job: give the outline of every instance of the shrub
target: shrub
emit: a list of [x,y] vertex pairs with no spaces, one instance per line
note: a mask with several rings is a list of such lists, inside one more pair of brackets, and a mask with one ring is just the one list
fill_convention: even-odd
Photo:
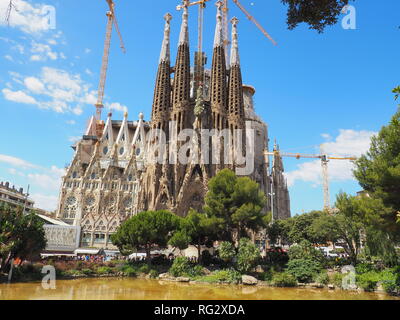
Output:
[[150,278],[157,278],[159,274],[157,271],[158,270],[153,269],[151,270],[150,270],[149,274]]
[[282,273],[278,273],[274,275],[272,279],[272,283],[274,286],[281,287],[293,287],[297,286],[297,282],[295,277],[291,274],[284,272]]
[[335,273],[334,273],[330,279],[330,282],[334,284],[337,287],[341,288],[342,287],[343,277],[346,275],[339,272]]
[[82,273],[86,275],[90,275],[94,273],[93,272],[91,269],[87,268],[83,268],[81,271]]
[[326,285],[329,283],[329,279],[330,280],[328,275],[327,272],[323,271],[319,273],[315,278],[315,282]]
[[366,272],[374,271],[375,269],[373,264],[369,263],[360,263],[354,268],[356,269],[356,273],[359,274],[368,273]]
[[111,267],[104,266],[100,266],[102,267],[97,268],[96,272],[99,274],[110,274],[114,271],[113,270]]
[[139,273],[143,273],[147,274],[149,273],[151,269],[147,264],[143,264],[143,265],[139,267],[138,271]]
[[266,263],[275,267],[279,270],[283,270],[289,260],[288,253],[283,251],[281,248],[275,248],[273,249],[268,251],[265,258],[262,260]]
[[185,257],[177,257],[174,261],[169,271],[170,274],[175,277],[180,277],[184,276],[189,277],[194,277],[202,275],[202,267],[198,265],[194,265]]
[[219,250],[219,256],[223,261],[227,262],[231,262],[234,257],[235,257],[236,253],[234,247],[231,242],[223,241],[225,242],[221,242],[221,243],[218,250]]
[[128,265],[126,265],[122,270],[122,272],[125,272],[123,273],[130,277],[135,277],[136,275],[136,271],[132,266]]
[[225,282],[238,284],[241,280],[241,274],[237,271],[233,269],[223,269],[213,272],[212,274],[199,278],[198,280],[211,283],[214,283]]
[[377,285],[377,284],[380,280],[379,273],[378,273],[374,271],[370,271],[356,276],[357,285],[364,289],[366,291],[374,291]]
[[320,263],[314,260],[306,259],[294,259],[289,261],[287,269],[287,272],[291,274],[300,282],[311,282],[313,279],[321,270],[322,269]]
[[242,238],[239,242],[239,247],[236,266],[238,271],[244,273],[248,272],[253,268],[254,268],[261,256],[260,251],[250,240],[246,238]]
[[263,281],[271,281],[273,277],[273,273],[271,271],[267,271],[265,272],[259,273],[258,278]]

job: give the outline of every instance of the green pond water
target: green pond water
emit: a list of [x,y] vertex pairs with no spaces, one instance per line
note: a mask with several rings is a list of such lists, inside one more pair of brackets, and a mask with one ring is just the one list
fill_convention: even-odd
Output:
[[277,288],[258,286],[251,287],[247,286],[227,285],[195,284],[169,282],[141,279],[114,279],[108,278],[92,279],[62,280],[56,281],[56,290],[43,290],[41,283],[26,283],[0,284],[0,300],[44,300],[48,299],[59,300],[145,300],[149,299],[156,300],[245,300],[298,300],[384,300],[399,299],[385,294],[371,293],[362,293],[339,290],[286,288]]

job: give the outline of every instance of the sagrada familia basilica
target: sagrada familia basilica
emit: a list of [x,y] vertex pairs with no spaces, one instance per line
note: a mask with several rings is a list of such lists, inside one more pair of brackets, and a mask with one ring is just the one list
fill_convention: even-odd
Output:
[[[127,112],[121,120],[113,120],[110,112],[106,121],[101,121],[101,131],[98,130],[98,120],[93,116],[83,137],[73,146],[75,153],[62,182],[57,213],[57,217],[70,224],[81,227],[81,247],[107,247],[110,243],[110,236],[124,220],[140,211],[166,209],[184,217],[190,208],[201,209],[207,189],[208,181],[222,169],[229,168],[256,181],[268,199],[265,210],[273,212],[273,219],[284,219],[290,217],[290,201],[281,158],[275,155],[271,164],[264,152],[269,149],[268,127],[255,113],[253,99],[256,90],[251,86],[243,84],[238,41],[238,19],[232,18],[231,58],[227,62],[223,33],[221,6],[218,6],[211,70],[204,68],[207,60],[205,52],[196,52],[193,67],[191,63],[191,55],[189,43],[188,8],[184,7],[175,66],[171,66],[170,49],[170,26],[172,17],[169,13],[165,17],[165,27],[155,86],[151,120],[146,122],[142,113],[137,121],[129,121]],[[180,161],[183,152],[186,161]],[[223,137],[220,132],[229,132]],[[186,134],[185,139],[180,139],[182,134]],[[217,133],[217,140],[211,133]],[[172,150],[179,150],[179,156]],[[242,163],[239,158],[246,158]]]

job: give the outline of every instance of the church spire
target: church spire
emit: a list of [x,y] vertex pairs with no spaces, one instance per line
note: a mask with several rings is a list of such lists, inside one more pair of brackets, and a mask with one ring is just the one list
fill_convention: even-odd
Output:
[[186,3],[185,4],[183,8],[182,22],[179,40],[179,45],[187,44],[188,46],[189,42],[189,38],[188,23],[188,7]]
[[188,12],[187,1],[184,2],[183,12],[181,29],[178,46],[178,52],[176,60],[175,69],[174,83],[173,94],[173,102],[174,108],[179,105],[184,104],[189,102],[190,96],[190,60],[189,43],[188,20]]
[[164,17],[165,21],[164,34],[160,56],[155,88],[153,101],[152,114],[152,126],[155,128],[166,128],[170,109],[171,85],[170,75],[171,71],[170,64],[170,21],[172,20],[172,16],[168,13]]
[[172,16],[169,12],[164,16],[165,22],[164,35],[160,56],[159,63],[166,62],[170,62],[170,21],[172,20]]
[[211,74],[211,96],[210,96],[213,120],[213,127],[219,129],[225,128],[226,124],[225,113],[226,115],[227,75],[226,65],[224,44],[222,22],[222,8],[223,4],[221,0],[216,3],[217,9],[216,26],[214,42],[214,45]]
[[244,105],[243,90],[242,77],[239,58],[238,47],[238,38],[237,25],[239,20],[235,17],[231,20],[232,26],[232,44],[231,61],[231,65],[229,77],[229,92],[228,103],[230,119],[238,128],[242,128],[244,125]]
[[216,4],[217,8],[217,21],[215,33],[214,42],[214,48],[224,46],[223,28],[222,23],[223,25],[222,18],[222,8],[223,4],[222,1],[218,1]]
[[240,60],[238,46],[238,38],[237,25],[239,21],[235,16],[231,21],[232,25],[232,39],[231,56],[230,61],[231,67],[240,65]]

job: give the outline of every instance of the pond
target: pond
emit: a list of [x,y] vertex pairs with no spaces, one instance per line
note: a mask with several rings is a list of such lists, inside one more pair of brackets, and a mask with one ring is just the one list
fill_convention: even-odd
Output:
[[181,283],[142,279],[87,278],[74,280],[57,280],[55,290],[44,290],[40,282],[32,283],[22,283],[0,284],[0,300],[43,300],[47,299],[62,300],[386,300],[399,299],[382,293],[362,293],[340,290],[293,288],[278,288],[259,286],[248,286]]

